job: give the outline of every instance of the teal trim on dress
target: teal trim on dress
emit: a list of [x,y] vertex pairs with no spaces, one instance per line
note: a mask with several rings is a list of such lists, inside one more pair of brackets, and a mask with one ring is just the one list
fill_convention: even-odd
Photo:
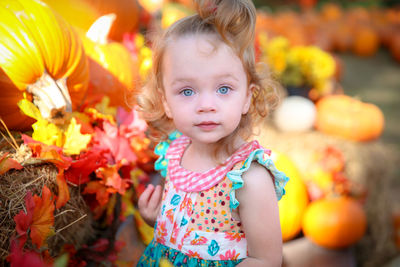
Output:
[[154,165],[156,171],[160,171],[160,173],[164,178],[167,175],[168,161],[165,157],[166,154],[171,142],[178,138],[182,135],[179,131],[176,130],[169,135],[167,140],[159,143],[155,148],[154,151],[155,154],[160,156],[156,161]]
[[284,188],[289,179],[283,172],[277,170],[273,162],[263,149],[257,149],[252,151],[248,157],[244,162],[240,169],[236,169],[232,170],[227,173],[227,177],[232,181],[232,188],[229,194],[230,198],[230,207],[231,211],[239,206],[239,202],[235,196],[235,191],[243,187],[244,183],[242,176],[243,173],[248,170],[251,165],[251,163],[255,160],[260,164],[268,169],[274,177],[274,183],[276,195],[279,201],[285,193],[285,189]]
[[193,257],[184,254],[178,250],[168,247],[157,242],[153,239],[147,247],[144,252],[142,256],[137,263],[137,267],[158,267],[160,260],[164,258],[171,262],[172,266],[193,267],[212,267],[210,266],[220,267],[224,266],[231,267],[238,265],[238,264],[245,259],[231,260],[206,260]]

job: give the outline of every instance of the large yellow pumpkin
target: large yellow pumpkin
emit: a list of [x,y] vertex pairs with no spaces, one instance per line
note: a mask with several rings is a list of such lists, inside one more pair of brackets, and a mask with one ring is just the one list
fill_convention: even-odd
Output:
[[300,233],[303,215],[309,202],[306,186],[304,184],[300,173],[294,163],[285,155],[275,151],[273,151],[271,156],[277,168],[285,173],[290,179],[285,187],[286,193],[278,203],[283,242],[294,238]]
[[304,235],[315,243],[321,246],[332,249],[344,248],[354,244],[362,238],[365,233],[367,225],[366,215],[361,205],[354,199],[344,196],[333,198],[329,198],[317,200],[311,203],[304,214],[302,226]]
[[1,38],[0,45],[0,98],[1,102],[0,109],[0,115],[10,129],[17,130],[28,130],[33,121],[21,113],[17,105],[19,101],[25,97],[35,102],[44,117],[57,123],[62,123],[65,113],[78,107],[81,103],[84,97],[88,82],[88,72],[87,61],[81,41],[74,30],[60,17],[56,14],[46,5],[40,1],[28,0],[11,0],[9,1],[0,1],[0,34]]
[[110,97],[110,106],[122,106],[128,109],[133,103],[132,94],[135,87],[135,81],[138,80],[138,74],[137,67],[128,49],[120,43],[107,40],[108,32],[116,15],[110,14],[101,17],[95,22],[83,38],[84,47],[89,59],[90,80],[87,98],[88,103],[92,104],[99,100],[104,96]]
[[377,138],[382,134],[384,126],[384,116],[381,110],[375,105],[370,103],[366,103],[346,95],[330,95],[322,98],[316,103],[317,115],[315,128],[325,133],[356,141],[369,141]]
[[139,23],[139,6],[137,1],[131,0],[43,0],[46,2],[67,20],[71,24],[87,31],[95,20],[101,16],[112,13],[116,14],[116,19],[107,37],[116,41],[122,41],[123,34],[127,32],[133,32],[137,30]]

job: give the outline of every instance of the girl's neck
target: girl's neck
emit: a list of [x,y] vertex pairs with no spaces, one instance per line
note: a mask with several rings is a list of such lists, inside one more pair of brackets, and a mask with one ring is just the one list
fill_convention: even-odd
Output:
[[[181,166],[186,169],[197,172],[204,172],[216,167],[220,164],[225,162],[227,158],[231,155],[226,151],[222,149],[216,156],[215,152],[219,144],[215,143],[211,144],[198,143],[191,141],[184,153],[181,160]],[[245,143],[245,141],[237,137],[234,146],[234,151],[236,151],[239,147]]]

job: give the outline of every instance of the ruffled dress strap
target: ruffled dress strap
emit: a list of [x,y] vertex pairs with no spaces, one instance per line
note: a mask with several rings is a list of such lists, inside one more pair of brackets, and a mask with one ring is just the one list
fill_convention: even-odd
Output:
[[167,173],[168,165],[168,160],[166,156],[169,147],[172,142],[182,136],[182,134],[178,131],[174,131],[168,136],[167,140],[163,141],[158,144],[157,145],[154,150],[154,153],[159,156],[154,165],[155,170],[160,172],[160,174],[164,177],[166,177]]
[[285,174],[277,169],[270,156],[270,151],[266,150],[262,148],[260,148],[251,152],[247,158],[247,159],[236,165],[235,168],[228,172],[227,175],[228,179],[232,182],[232,187],[230,193],[230,206],[231,210],[236,209],[239,205],[239,201],[236,199],[235,194],[236,191],[244,186],[244,182],[242,178],[243,173],[247,171],[250,167],[254,160],[263,166],[272,174],[274,183],[274,187],[276,195],[279,201],[285,193],[285,189],[284,188],[289,179]]

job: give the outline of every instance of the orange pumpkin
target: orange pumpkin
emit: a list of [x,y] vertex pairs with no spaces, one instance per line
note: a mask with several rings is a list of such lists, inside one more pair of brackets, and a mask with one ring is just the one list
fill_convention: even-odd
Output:
[[393,32],[394,34],[391,39],[390,41],[389,48],[391,54],[396,61],[400,62],[400,30],[398,30]]
[[380,43],[380,41],[377,32],[371,27],[364,26],[360,27],[357,27],[354,34],[354,39],[352,49],[355,54],[361,56],[371,56],[375,54],[379,47]]
[[286,193],[278,203],[281,228],[283,241],[287,241],[294,238],[300,233],[303,215],[309,202],[306,186],[304,184],[300,172],[292,161],[285,155],[275,151],[273,151],[271,156],[277,168],[285,173],[290,179],[285,187]]
[[317,113],[315,126],[319,131],[351,140],[358,141],[369,141],[377,138],[382,134],[384,127],[384,116],[381,110],[376,105],[368,103],[362,102],[356,99],[346,95],[329,95],[320,99],[316,104]]
[[304,215],[302,226],[304,235],[315,243],[326,248],[335,249],[344,248],[353,245],[362,238],[365,233],[367,225],[366,215],[361,205],[355,200],[349,197],[342,196],[336,198],[322,199],[312,202],[307,208]]
[[87,100],[89,104],[93,104],[101,99],[105,95],[109,97],[111,106],[121,106],[128,108],[132,103],[130,99],[134,89],[137,72],[137,67],[130,53],[127,48],[121,44],[116,42],[108,41],[106,37],[115,17],[114,13],[100,17],[91,27],[84,38],[84,47],[89,59],[90,76],[90,80]]
[[88,85],[88,72],[87,61],[81,41],[74,30],[61,17],[56,14],[46,5],[39,1],[25,0],[17,0],[13,1],[0,1],[0,15],[1,19],[0,30],[1,41],[0,46],[0,97],[1,101],[0,110],[0,116],[11,130],[28,130],[33,122],[31,119],[21,113],[17,105],[19,101],[25,97],[29,100],[33,100],[41,112],[43,117],[57,123],[62,123],[66,112],[77,108],[83,100]]

